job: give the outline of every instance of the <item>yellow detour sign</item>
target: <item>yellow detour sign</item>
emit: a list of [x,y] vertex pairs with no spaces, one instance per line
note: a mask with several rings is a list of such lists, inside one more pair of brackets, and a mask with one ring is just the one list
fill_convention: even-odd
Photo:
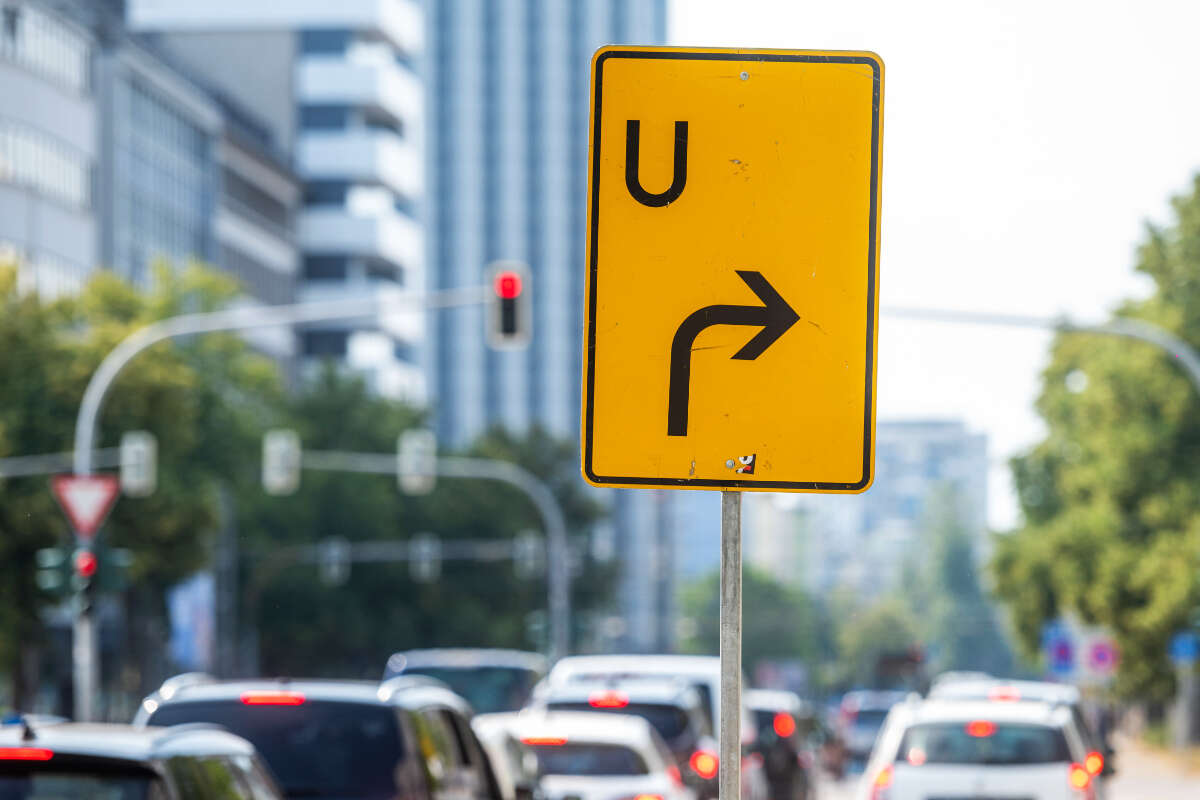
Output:
[[594,57],[582,442],[584,475],[593,484],[604,486],[830,492],[863,491],[873,475],[883,64],[873,53],[606,47]]

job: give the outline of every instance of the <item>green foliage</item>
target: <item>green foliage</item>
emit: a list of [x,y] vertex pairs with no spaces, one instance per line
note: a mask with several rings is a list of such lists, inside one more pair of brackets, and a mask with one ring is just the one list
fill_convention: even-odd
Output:
[[880,675],[879,664],[889,658],[911,651],[920,641],[917,629],[917,623],[908,607],[892,598],[884,599],[841,620],[837,633],[838,662],[842,672],[840,683],[846,687],[869,687],[878,686],[887,681]]
[[[157,435],[159,446],[159,488],[151,498],[120,500],[101,534],[108,545],[130,548],[135,554],[131,576],[155,601],[147,613],[161,612],[161,591],[206,563],[214,520],[212,496],[216,480],[250,474],[247,455],[256,445],[249,437],[263,406],[281,395],[275,365],[232,336],[205,336],[183,344],[164,343],[151,348],[128,365],[113,384],[101,416],[97,447],[115,447],[123,430],[146,429]],[[14,268],[0,269],[0,443],[0,456],[63,452],[72,448],[75,419],[86,382],[107,353],[130,332],[168,314],[219,307],[234,296],[237,288],[228,278],[197,265],[178,272],[160,266],[149,293],[138,291],[109,272],[99,270],[80,296],[51,303],[17,290]],[[52,598],[34,587],[34,553],[40,548],[68,544],[71,533],[43,478],[19,478],[0,482],[0,670],[15,675],[17,696],[31,689],[21,683],[20,657],[41,638],[40,612]]]
[[[743,575],[743,663],[748,673],[752,675],[761,661],[799,659],[811,663],[816,662],[828,648],[828,630],[824,610],[802,590],[780,582],[764,571],[746,566]],[[715,573],[698,579],[681,589],[680,606],[684,616],[694,621],[694,633],[681,643],[683,652],[715,654],[719,649],[719,573]]]
[[[1172,634],[1185,627],[1200,598],[1200,515],[1196,476],[1200,471],[1200,397],[1182,370],[1157,348],[1140,342],[1082,333],[1056,335],[1037,406],[1049,429],[1045,440],[1012,464],[1025,524],[1019,531],[998,538],[993,568],[998,592],[1008,604],[1025,652],[1036,653],[1042,624],[1067,611],[1114,632],[1122,653],[1116,689],[1125,696],[1164,700],[1173,692],[1173,680],[1165,649]],[[1197,177],[1189,193],[1173,199],[1174,223],[1168,228],[1148,227],[1136,268],[1153,281],[1154,293],[1146,299],[1124,303],[1118,315],[1152,322],[1200,348],[1200,181]]]
[[[245,580],[264,584],[260,607],[247,609],[260,632],[261,671],[270,674],[378,677],[389,654],[399,649],[433,646],[488,646],[544,649],[544,640],[529,624],[531,615],[540,616],[547,605],[545,578],[518,579],[510,562],[443,561],[440,578],[427,584],[413,581],[407,562],[354,564],[347,584],[326,587],[317,580],[317,568],[310,564],[292,566],[272,577],[271,551],[281,544],[310,544],[335,535],[354,541],[407,540],[421,532],[436,533],[446,546],[457,539],[512,538],[523,531],[544,531],[534,506],[516,489],[495,482],[441,478],[432,495],[411,498],[398,491],[395,476],[304,472],[300,490],[291,497],[269,498],[256,491],[244,493],[242,525],[244,547],[254,555]],[[409,406],[370,394],[359,379],[341,374],[330,366],[291,401],[286,420],[300,432],[304,447],[394,454],[399,433],[423,421],[423,415]],[[584,549],[586,531],[600,513],[578,481],[573,447],[537,428],[520,437],[496,429],[487,433],[468,451],[470,455],[517,462],[547,482],[559,499],[579,550]],[[573,581],[572,600],[577,618],[611,597],[612,569],[589,563]]]

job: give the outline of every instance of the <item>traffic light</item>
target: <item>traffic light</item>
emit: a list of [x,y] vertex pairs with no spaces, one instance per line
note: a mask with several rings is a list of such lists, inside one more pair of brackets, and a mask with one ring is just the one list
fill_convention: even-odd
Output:
[[123,494],[132,497],[147,497],[155,492],[157,481],[157,446],[155,436],[147,431],[129,431],[122,435],[119,448],[120,460],[120,483]]
[[294,493],[298,488],[300,483],[301,449],[300,439],[296,431],[287,429],[269,430],[264,436],[262,460],[262,480],[265,492],[274,495],[286,495]]
[[413,429],[404,432],[398,437],[397,450],[397,478],[401,490],[408,494],[427,494],[433,490],[436,482],[437,450],[436,436],[431,430]]
[[85,615],[91,612],[94,601],[93,581],[99,566],[99,561],[95,553],[89,547],[82,547],[75,550],[72,556],[72,587],[78,599],[80,613]]
[[44,548],[36,551],[35,557],[37,568],[35,580],[38,587],[49,592],[61,592],[66,586],[69,580],[68,559],[68,552],[66,548]]
[[352,553],[350,543],[342,537],[329,537],[318,543],[318,575],[321,582],[329,586],[340,586],[349,579]]
[[493,295],[489,303],[488,328],[488,342],[493,349],[517,349],[527,347],[531,334],[531,317],[529,299],[530,283],[528,266],[520,262],[503,261],[492,264],[488,271]]
[[440,539],[432,534],[425,533],[414,536],[410,543],[409,562],[411,578],[415,581],[425,583],[435,581],[441,574],[442,549]]
[[527,580],[538,576],[544,572],[544,538],[535,531],[523,531],[513,540],[513,552],[514,570],[518,578]]

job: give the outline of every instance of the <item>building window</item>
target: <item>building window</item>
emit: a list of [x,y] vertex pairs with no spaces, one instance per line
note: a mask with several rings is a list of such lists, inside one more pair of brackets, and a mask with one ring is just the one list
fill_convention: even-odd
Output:
[[303,261],[303,274],[305,279],[314,280],[345,280],[347,276],[347,258],[343,256],[306,256]]
[[305,54],[338,55],[344,54],[353,40],[352,32],[348,30],[336,29],[303,30],[300,35],[300,41],[301,51]]
[[336,105],[302,105],[299,110],[300,128],[307,130],[338,130],[346,128],[348,124],[351,110],[348,106]]
[[31,128],[0,121],[0,180],[25,186],[63,203],[80,208],[88,207],[91,199],[91,174],[87,158],[64,144]]
[[402,123],[393,117],[366,111],[364,114],[363,121],[366,128],[373,131],[382,131],[392,133],[402,138],[404,134],[404,127]]
[[306,205],[315,206],[344,205],[351,184],[345,181],[313,181],[305,184],[304,191],[304,201]]
[[397,361],[413,363],[415,359],[415,351],[411,343],[405,342],[395,342],[393,348],[393,353],[394,357]]
[[347,355],[349,331],[327,331],[317,330],[302,332],[302,354],[311,357],[326,357],[343,358]]
[[30,6],[13,6],[5,4],[0,10],[0,57],[18,64],[64,85],[73,90],[82,92],[87,88],[90,50],[87,40],[53,16]]

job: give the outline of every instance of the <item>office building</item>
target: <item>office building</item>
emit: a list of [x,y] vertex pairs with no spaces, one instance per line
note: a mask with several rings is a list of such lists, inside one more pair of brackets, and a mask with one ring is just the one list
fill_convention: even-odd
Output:
[[6,2],[0,6],[0,97],[8,100],[0,104],[0,260],[18,264],[20,286],[50,296],[78,291],[96,265],[98,221],[93,176],[97,161],[97,108],[90,66],[95,43],[89,31],[35,2]]
[[895,586],[906,560],[913,552],[941,497],[952,498],[961,524],[975,542],[977,559],[981,562],[987,557],[987,438],[971,431],[959,420],[884,421],[877,424],[875,484],[862,495],[756,495],[748,497],[745,513],[745,561],[786,582],[798,583],[813,593],[824,595],[838,587],[850,589],[862,598],[876,596]]
[[[295,223],[302,261],[296,298],[304,302],[372,296],[384,303],[424,287],[425,242],[420,219],[423,192],[424,93],[416,68],[423,51],[424,23],[420,6],[411,0],[290,0],[286,2],[246,2],[242,0],[130,0],[126,4],[126,23],[172,60],[238,106],[250,109],[267,124],[272,138],[291,159],[303,185],[303,202]],[[365,376],[376,392],[423,402],[426,384],[421,362],[425,321],[421,310],[398,305],[376,320],[315,324],[301,330],[301,350],[311,367],[319,359],[336,358]]]
[[[427,3],[429,261],[431,278],[441,289],[479,284],[490,262],[513,259],[530,265],[534,338],[526,351],[496,352],[487,348],[482,309],[468,308],[445,312],[432,319],[431,393],[440,439],[461,446],[493,424],[521,430],[535,424],[572,441],[578,438],[581,378],[590,67],[594,49],[609,43],[662,44],[665,40],[666,0],[442,0]],[[673,530],[680,517],[681,498],[672,493],[605,491],[597,495],[612,508],[607,525],[622,577],[617,594],[622,622],[611,646],[642,650],[669,648],[673,638]]]

